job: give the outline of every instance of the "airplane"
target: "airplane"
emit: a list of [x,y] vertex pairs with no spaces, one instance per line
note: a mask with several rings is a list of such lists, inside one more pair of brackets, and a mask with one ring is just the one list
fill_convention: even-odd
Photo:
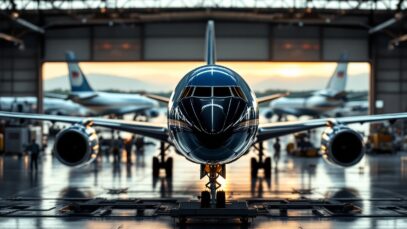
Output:
[[[55,98],[51,98],[43,97],[43,109],[45,114],[59,115],[76,116],[88,116],[92,113],[86,108],[74,102]],[[37,97],[27,96],[25,97],[0,97],[0,111],[30,112],[37,111]]]
[[304,116],[320,117],[325,116],[329,112],[339,107],[343,107],[347,99],[345,89],[348,76],[347,71],[348,63],[346,62],[347,58],[344,53],[341,57],[339,62],[325,89],[315,91],[311,96],[304,98],[290,98],[286,97],[270,102],[270,110],[265,113],[266,118],[270,118],[274,115],[277,115],[280,122],[285,115],[293,115],[297,117]]
[[139,115],[155,117],[159,114],[153,109],[158,107],[158,102],[139,94],[114,93],[95,91],[91,86],[76,60],[74,52],[68,51],[66,54],[66,60],[68,64],[69,80],[71,88],[71,92],[67,97],[63,95],[52,93],[46,93],[46,97],[50,97],[64,99],[68,99],[87,108],[96,116],[113,115],[118,116],[122,116],[126,114],[133,113],[135,114],[135,118]]
[[[352,166],[358,163],[364,155],[364,145],[360,134],[346,126],[348,124],[387,121],[393,122],[400,119],[407,119],[407,113],[400,113],[333,118],[326,118],[288,122],[282,122],[259,124],[259,102],[269,101],[262,98],[257,98],[254,92],[241,76],[230,68],[216,64],[214,25],[214,21],[209,21],[207,25],[206,38],[206,64],[190,71],[178,83],[168,101],[167,123],[155,123],[108,119],[104,118],[87,118],[11,112],[0,112],[0,119],[29,119],[73,124],[60,132],[55,139],[54,152],[58,160],[62,163],[69,166],[77,166],[89,163],[96,158],[98,150],[98,138],[93,127],[98,126],[132,133],[155,139],[175,147],[177,152],[190,161],[201,165],[201,179],[208,176],[209,180],[205,187],[210,190],[201,192],[201,208],[225,208],[225,191],[217,191],[221,185],[216,181],[219,176],[226,178],[226,165],[237,160],[247,153],[250,147],[270,139],[298,132],[325,127],[321,139],[321,153],[326,160],[339,166],[346,167]],[[172,164],[172,157],[168,159],[159,163]]]

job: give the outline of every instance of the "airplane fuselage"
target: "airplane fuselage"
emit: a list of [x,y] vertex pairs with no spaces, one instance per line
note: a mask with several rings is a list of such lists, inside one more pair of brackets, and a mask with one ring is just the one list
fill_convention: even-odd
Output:
[[136,94],[132,94],[101,92],[77,92],[72,94],[75,102],[80,104],[86,107],[92,111],[96,115],[101,115],[116,114],[120,115],[128,113],[139,112],[159,106],[157,105],[159,104],[155,101],[140,95]]
[[306,98],[281,98],[274,101],[270,102],[270,108],[274,111],[272,112],[279,115],[288,114],[299,116],[303,115],[318,116],[322,115],[325,113],[341,106],[345,103],[342,99],[333,99],[326,96],[316,94]]
[[168,109],[168,116],[169,136],[179,152],[188,159],[196,163],[205,164],[220,164],[229,163],[237,159],[245,153],[254,142],[258,127],[258,108],[255,95],[241,76],[232,70],[222,66],[216,65],[206,65],[195,69],[184,76],[174,91],[171,97]]
[[[78,116],[85,116],[90,114],[89,110],[82,106],[71,101],[60,99],[43,97],[43,110],[45,114],[61,115]],[[3,111],[32,112],[37,111],[37,98],[28,96],[29,97],[0,97],[0,110]]]

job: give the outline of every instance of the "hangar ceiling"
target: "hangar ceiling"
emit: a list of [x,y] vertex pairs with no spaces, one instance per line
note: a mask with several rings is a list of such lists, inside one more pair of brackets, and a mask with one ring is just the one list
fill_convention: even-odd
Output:
[[303,8],[326,9],[336,9],[381,10],[400,10],[406,7],[406,3],[401,0],[379,0],[375,1],[359,0],[286,0],[228,0],[224,1],[208,0],[204,1],[200,0],[145,0],[141,1],[129,0],[94,0],[90,1],[82,0],[12,0],[0,2],[0,8],[5,9],[12,7],[17,9],[32,10],[68,9],[85,9],[110,8],[114,9],[137,8],[261,8],[285,8],[296,9]]

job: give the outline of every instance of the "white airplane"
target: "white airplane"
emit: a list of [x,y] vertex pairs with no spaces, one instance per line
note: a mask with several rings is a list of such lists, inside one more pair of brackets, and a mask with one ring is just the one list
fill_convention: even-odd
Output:
[[[139,94],[114,93],[106,92],[101,92],[93,90],[91,86],[75,58],[74,52],[66,52],[66,59],[68,64],[69,76],[69,80],[71,88],[71,93],[66,97],[62,95],[50,93],[46,93],[46,96],[64,99],[69,99],[89,109],[95,116],[112,115],[121,116],[126,114],[133,113],[136,115],[152,116],[156,116],[154,109],[158,107],[158,102]],[[108,83],[115,83],[113,82],[105,82]]]
[[[86,108],[74,102],[55,98],[51,98],[43,97],[43,109],[45,114],[59,115],[76,116],[88,116],[92,113]],[[0,97],[0,110],[3,111],[26,112],[33,112],[37,110],[37,97]]]
[[281,120],[283,116],[289,115],[293,115],[298,117],[306,115],[307,116],[318,117],[325,116],[326,113],[339,107],[343,107],[346,102],[346,93],[345,91],[347,79],[347,71],[348,63],[345,62],[346,58],[343,54],[325,89],[314,92],[310,97],[304,98],[290,98],[284,97],[270,102],[270,110],[266,112],[266,116],[271,119],[272,115],[278,115],[278,120]]
[[[346,126],[348,124],[387,121],[395,121],[401,119],[407,119],[407,113],[400,113],[333,118],[327,118],[290,122],[282,122],[259,124],[259,102],[268,101],[263,98],[257,98],[254,92],[240,75],[229,68],[216,64],[214,32],[214,23],[209,20],[206,35],[206,64],[190,71],[183,77],[175,88],[168,102],[167,123],[156,123],[115,120],[104,118],[87,118],[11,112],[0,112],[0,118],[7,119],[29,119],[69,123],[74,124],[59,133],[55,140],[54,151],[57,158],[61,163],[70,166],[76,166],[88,163],[95,159],[99,149],[98,138],[93,127],[98,126],[124,131],[152,138],[174,146],[177,152],[190,161],[201,165],[201,178],[208,177],[210,181],[205,185],[210,191],[202,191],[201,196],[201,208],[225,208],[225,192],[216,190],[221,186],[217,179],[220,175],[226,178],[226,164],[234,162],[243,156],[251,147],[269,139],[317,128],[325,128],[321,138],[321,152],[324,158],[333,163],[345,167],[352,166],[360,162],[364,155],[364,145],[360,134]],[[168,158],[159,164],[172,165],[172,159]]]

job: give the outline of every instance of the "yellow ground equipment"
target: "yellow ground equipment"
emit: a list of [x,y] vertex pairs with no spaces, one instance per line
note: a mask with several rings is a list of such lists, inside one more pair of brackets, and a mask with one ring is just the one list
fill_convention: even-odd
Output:
[[380,153],[392,153],[395,151],[395,147],[393,143],[394,139],[393,135],[387,130],[381,129],[376,132],[372,133],[368,136],[367,147],[365,148],[367,148],[369,152]]
[[318,150],[309,140],[309,136],[307,132],[302,132],[300,133],[294,134],[294,142],[288,143],[286,147],[286,150],[289,155],[299,156],[304,157],[319,157]]

